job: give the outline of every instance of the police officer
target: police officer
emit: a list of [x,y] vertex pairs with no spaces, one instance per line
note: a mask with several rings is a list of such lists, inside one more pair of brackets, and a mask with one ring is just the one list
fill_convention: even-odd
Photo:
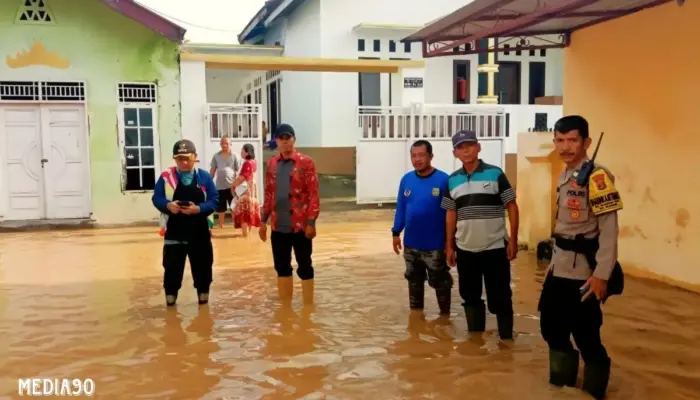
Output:
[[[597,399],[602,399],[606,393],[609,377],[611,361],[601,341],[602,312],[600,304],[611,294],[620,294],[622,273],[617,258],[618,211],[622,209],[622,202],[618,192],[615,188],[613,175],[604,167],[594,164],[588,183],[581,185],[576,184],[577,177],[593,162],[586,155],[591,142],[588,123],[582,116],[563,116],[554,126],[554,141],[556,150],[567,167],[558,180],[558,196],[553,255],[543,287],[538,308],[541,313],[541,332],[550,349],[549,357],[550,383],[557,386],[575,386],[579,361],[579,352],[585,364],[583,389]],[[570,339],[572,334],[578,350],[574,349]]]

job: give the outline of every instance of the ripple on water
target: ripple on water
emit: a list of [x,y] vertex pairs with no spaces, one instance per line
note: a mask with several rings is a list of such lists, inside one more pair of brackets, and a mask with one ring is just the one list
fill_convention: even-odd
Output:
[[[547,385],[547,349],[540,336],[537,302],[543,271],[523,252],[513,267],[516,340],[507,346],[499,342],[494,318],[489,316],[485,335],[467,335],[456,284],[454,289],[451,318],[439,318],[433,292],[427,285],[425,317],[409,313],[402,258],[392,253],[386,231],[391,222],[391,211],[365,212],[331,217],[335,222],[319,223],[319,237],[314,244],[316,272],[316,308],[302,306],[300,282],[295,278],[293,306],[279,307],[269,243],[226,237],[215,237],[216,265],[211,305],[199,308],[188,272],[175,310],[163,307],[161,250],[152,228],[134,228],[103,231],[55,232],[8,235],[0,238],[2,253],[0,303],[4,314],[0,321],[0,394],[15,395],[18,376],[89,377],[97,382],[98,395],[106,398],[265,399],[355,399],[372,397],[390,399],[586,399],[579,389],[556,389]],[[700,399],[700,315],[696,312],[700,296],[656,283],[627,279],[625,295],[606,303],[603,337],[614,364],[610,387],[610,399]]]

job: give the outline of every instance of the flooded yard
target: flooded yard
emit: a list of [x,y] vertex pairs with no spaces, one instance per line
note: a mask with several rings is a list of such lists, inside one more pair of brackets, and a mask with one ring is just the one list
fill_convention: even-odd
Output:
[[[295,298],[291,308],[279,305],[269,243],[233,236],[231,228],[215,231],[215,277],[209,306],[198,306],[188,271],[176,308],[166,309],[162,289],[162,242],[156,227],[1,234],[0,245],[0,396],[16,397],[19,377],[94,379],[96,398],[165,399],[534,399],[587,399],[580,390],[549,387],[547,348],[540,336],[537,304],[543,273],[530,254],[522,251],[513,266],[516,339],[511,343],[500,343],[492,315],[484,337],[469,337],[456,285],[453,290],[452,313],[449,319],[439,319],[433,290],[426,290],[426,315],[409,313],[403,259],[391,252],[391,211],[376,210],[339,213],[322,217],[314,245],[316,273],[316,306],[302,306],[299,282],[295,275]],[[604,307],[603,337],[613,362],[609,394],[610,399],[700,399],[700,296],[662,284],[628,278],[625,295],[612,298]]]

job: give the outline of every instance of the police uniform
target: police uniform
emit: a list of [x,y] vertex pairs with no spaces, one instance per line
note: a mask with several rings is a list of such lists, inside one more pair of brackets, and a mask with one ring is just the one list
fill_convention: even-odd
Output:
[[[622,293],[622,272],[617,260],[618,211],[622,209],[622,200],[614,185],[614,176],[604,167],[596,164],[588,183],[582,187],[576,184],[576,171],[568,168],[560,175],[557,187],[558,195],[553,254],[541,295],[538,308],[541,313],[541,329],[543,337],[550,347],[550,383],[559,386],[575,386],[578,370],[579,352],[585,363],[584,390],[597,399],[602,399],[607,389],[610,369],[610,359],[601,341],[600,330],[603,321],[600,303],[593,293],[582,303],[583,293],[580,289],[591,276],[608,281],[608,295]],[[570,338],[572,334],[578,350],[573,348]]]

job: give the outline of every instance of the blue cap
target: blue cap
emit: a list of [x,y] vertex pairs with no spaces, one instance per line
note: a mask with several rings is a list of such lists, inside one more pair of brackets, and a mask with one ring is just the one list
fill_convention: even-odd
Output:
[[478,139],[476,133],[470,130],[462,130],[455,134],[452,138],[452,142],[453,148],[458,146],[463,143],[478,143]]
[[284,123],[278,126],[275,132],[275,137],[278,137],[282,135],[288,135],[294,137],[295,137],[295,132],[292,126],[288,124]]

